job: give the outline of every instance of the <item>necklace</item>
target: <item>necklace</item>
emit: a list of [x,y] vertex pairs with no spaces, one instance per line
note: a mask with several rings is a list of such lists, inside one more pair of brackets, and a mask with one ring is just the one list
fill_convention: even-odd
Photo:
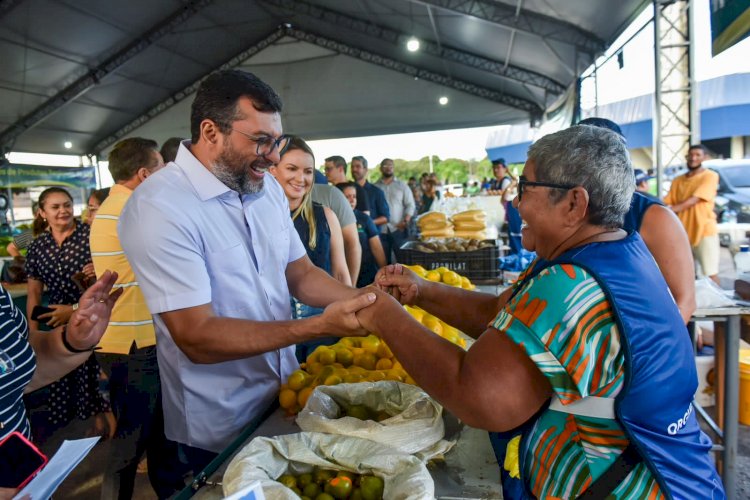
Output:
[[567,242],[577,234],[574,233],[557,245],[551,253],[550,260],[556,258],[570,248],[574,248],[589,243],[600,241],[609,241],[615,238],[607,237],[599,238],[602,236],[609,234],[618,233],[623,230],[619,229],[607,229],[593,234],[573,244],[568,248],[558,254],[558,250]]

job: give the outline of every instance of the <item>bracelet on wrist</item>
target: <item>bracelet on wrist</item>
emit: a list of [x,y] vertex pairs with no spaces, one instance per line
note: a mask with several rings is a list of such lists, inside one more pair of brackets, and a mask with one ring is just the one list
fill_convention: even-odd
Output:
[[61,340],[64,347],[70,352],[75,354],[82,353],[91,352],[96,350],[96,345],[86,349],[78,349],[72,346],[69,342],[67,338],[67,325],[63,325],[61,335]]

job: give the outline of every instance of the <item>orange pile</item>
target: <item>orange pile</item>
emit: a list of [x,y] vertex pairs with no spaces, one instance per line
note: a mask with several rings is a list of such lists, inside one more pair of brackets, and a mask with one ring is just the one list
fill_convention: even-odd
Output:
[[[415,381],[403,368],[391,351],[386,342],[374,335],[363,337],[344,337],[332,346],[320,346],[312,352],[304,363],[288,377],[286,383],[282,385],[279,396],[280,406],[291,414],[296,414],[304,407],[313,389],[319,385],[335,385],[341,383],[376,382],[382,380],[392,380],[415,385]],[[460,335],[458,330],[419,308],[404,306],[408,312],[430,330],[455,344],[465,348],[465,341]]]

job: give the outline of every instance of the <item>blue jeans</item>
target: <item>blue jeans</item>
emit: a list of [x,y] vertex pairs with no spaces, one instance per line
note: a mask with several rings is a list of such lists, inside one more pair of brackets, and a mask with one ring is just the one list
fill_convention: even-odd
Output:
[[[295,356],[300,364],[304,362],[309,354],[313,352],[318,346],[325,345],[332,345],[340,339],[336,337],[326,337],[318,339],[306,341],[296,345]],[[292,314],[294,319],[300,319],[318,315],[322,313],[324,309],[306,305],[293,297],[291,298],[292,308]]]
[[179,460],[187,470],[192,470],[194,478],[196,476],[208,466],[219,454],[214,452],[180,443],[176,443],[178,451]]
[[150,483],[159,498],[166,498],[183,489],[182,469],[178,461],[176,444],[167,440],[164,434],[164,422],[162,409],[160,381],[155,346],[132,350],[129,355],[104,353],[96,355],[100,365],[109,378],[109,388],[111,405],[117,421],[117,427],[106,466],[101,493],[102,499],[131,499],[138,463],[145,454],[148,459],[148,472]]
[[397,230],[389,232],[388,228],[383,228],[383,232],[381,232],[380,237],[388,264],[392,264],[396,262],[395,252],[408,240],[408,235],[406,230],[401,231]]

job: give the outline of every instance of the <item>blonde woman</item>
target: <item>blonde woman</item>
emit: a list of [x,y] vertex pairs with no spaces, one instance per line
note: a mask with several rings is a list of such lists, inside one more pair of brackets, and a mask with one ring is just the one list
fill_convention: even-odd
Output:
[[[332,210],[312,201],[311,192],[314,182],[314,155],[308,145],[299,137],[291,136],[278,164],[270,168],[270,172],[283,188],[289,203],[291,216],[297,231],[311,261],[318,267],[325,270],[341,283],[352,285],[345,258],[343,238],[339,222]],[[322,309],[305,305],[293,298],[293,313],[295,318],[303,318],[322,313]],[[297,353],[299,357],[308,350],[298,344]],[[316,345],[320,345],[321,341],[316,341]],[[338,339],[332,338],[332,343]]]

